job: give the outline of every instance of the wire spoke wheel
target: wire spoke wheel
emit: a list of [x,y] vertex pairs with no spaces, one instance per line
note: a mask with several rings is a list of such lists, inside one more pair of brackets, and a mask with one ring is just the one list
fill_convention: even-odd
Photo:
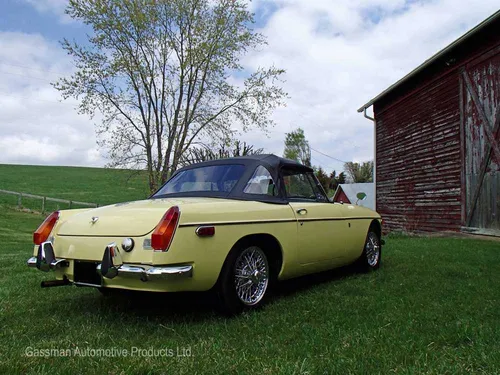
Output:
[[254,246],[246,249],[239,255],[234,264],[234,281],[236,293],[241,302],[249,307],[257,304],[261,301],[265,294],[269,283],[269,267],[267,259],[264,253],[260,248]]
[[374,267],[378,264],[380,257],[380,243],[378,237],[375,233],[370,231],[368,235],[365,247],[366,258],[367,262],[370,267]]

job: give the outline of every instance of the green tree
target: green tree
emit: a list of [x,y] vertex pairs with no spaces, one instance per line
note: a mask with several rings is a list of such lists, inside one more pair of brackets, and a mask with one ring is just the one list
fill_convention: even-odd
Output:
[[319,167],[315,170],[315,174],[318,180],[322,186],[326,193],[328,193],[330,180],[328,176],[324,170],[323,171],[322,167]]
[[346,176],[344,172],[342,172],[338,175],[337,180],[337,184],[345,184],[346,182]]
[[[99,115],[96,130],[99,146],[108,152],[111,167],[139,168],[146,167],[149,175],[149,188],[154,191],[177,168],[184,154],[200,139],[225,139],[234,123],[239,123],[244,131],[252,128],[265,129],[274,123],[269,116],[277,106],[283,105],[286,94],[278,83],[285,70],[274,67],[259,68],[254,71],[245,70],[239,61],[244,54],[265,44],[265,37],[252,29],[253,15],[243,0],[70,0],[66,12],[69,16],[86,24],[92,31],[84,43],[63,39],[62,46],[72,58],[76,69],[72,76],[58,80],[54,85],[65,99],[72,97],[80,99],[79,112],[90,116]],[[235,73],[246,77],[236,84],[231,83]]]
[[346,177],[344,172],[341,172],[337,177],[336,172],[335,170],[333,171],[332,171],[329,177],[329,186],[330,190],[335,191],[337,188],[339,184],[343,184],[346,183]]
[[366,161],[368,162],[357,163],[353,162],[349,162],[345,163],[344,168],[351,182],[358,183],[373,182],[373,161]]
[[305,137],[303,129],[299,128],[297,130],[287,133],[286,132],[285,140],[284,157],[290,159],[295,160],[307,166],[311,166],[311,152],[309,144]]

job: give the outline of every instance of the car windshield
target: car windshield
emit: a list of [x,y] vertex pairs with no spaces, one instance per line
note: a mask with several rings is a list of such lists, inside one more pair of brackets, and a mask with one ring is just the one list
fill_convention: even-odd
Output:
[[185,170],[178,173],[165,184],[153,197],[158,197],[171,194],[195,192],[216,192],[229,194],[239,180],[242,176],[245,170],[245,165],[232,164],[230,165],[216,165],[200,167]]

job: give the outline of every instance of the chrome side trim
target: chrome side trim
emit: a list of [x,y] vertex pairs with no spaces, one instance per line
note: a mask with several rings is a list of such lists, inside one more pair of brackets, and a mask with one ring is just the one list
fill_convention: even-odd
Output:
[[219,226],[240,225],[263,224],[291,223],[295,223],[298,221],[335,221],[339,220],[343,221],[352,220],[378,220],[381,218],[377,217],[359,216],[361,217],[335,217],[313,218],[305,218],[301,217],[290,219],[261,220],[238,221],[230,222],[223,221],[215,222],[191,222],[179,224],[179,228],[205,226]]
[[[192,265],[184,266],[173,266],[144,268],[139,266],[122,264],[121,266],[117,268],[117,276],[135,278],[143,281],[170,280],[188,278],[192,277],[193,269]],[[101,273],[101,263],[96,268],[98,273]]]

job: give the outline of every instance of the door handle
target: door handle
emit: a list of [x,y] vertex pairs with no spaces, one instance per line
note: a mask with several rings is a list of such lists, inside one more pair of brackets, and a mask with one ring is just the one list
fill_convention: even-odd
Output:
[[307,214],[307,209],[303,208],[299,209],[298,208],[296,212],[300,215],[303,215]]

